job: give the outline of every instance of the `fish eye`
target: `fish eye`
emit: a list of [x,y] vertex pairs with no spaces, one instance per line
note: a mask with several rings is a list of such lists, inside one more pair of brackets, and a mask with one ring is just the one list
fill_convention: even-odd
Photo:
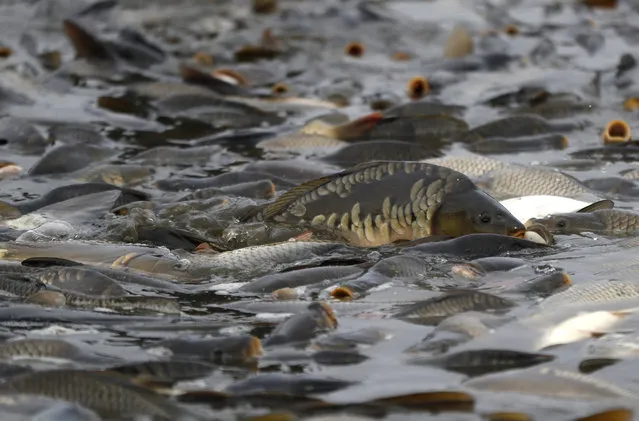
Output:
[[492,219],[490,215],[488,213],[484,212],[483,212],[479,214],[479,221],[484,224],[490,223]]
[[567,221],[564,219],[559,219],[556,223],[556,228],[565,228],[567,225]]

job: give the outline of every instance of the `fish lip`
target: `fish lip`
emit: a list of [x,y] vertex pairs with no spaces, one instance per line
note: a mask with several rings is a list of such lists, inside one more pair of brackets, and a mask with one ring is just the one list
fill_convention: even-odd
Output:
[[525,238],[526,229],[524,228],[518,228],[512,231],[511,231],[510,235],[514,237],[521,238]]

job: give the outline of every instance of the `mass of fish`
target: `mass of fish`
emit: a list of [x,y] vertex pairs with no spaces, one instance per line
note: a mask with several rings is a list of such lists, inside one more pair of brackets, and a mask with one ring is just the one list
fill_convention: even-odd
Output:
[[632,135],[639,123],[639,0],[516,1],[412,0],[186,0],[11,0],[0,2],[0,420],[366,421],[387,419],[612,421],[639,420],[639,165],[639,143]]

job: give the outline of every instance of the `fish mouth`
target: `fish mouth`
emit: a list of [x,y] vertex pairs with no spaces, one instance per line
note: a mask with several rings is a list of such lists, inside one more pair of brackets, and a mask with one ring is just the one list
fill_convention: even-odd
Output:
[[519,238],[525,238],[526,230],[525,228],[523,229],[518,228],[517,230],[511,231],[510,236],[516,237]]

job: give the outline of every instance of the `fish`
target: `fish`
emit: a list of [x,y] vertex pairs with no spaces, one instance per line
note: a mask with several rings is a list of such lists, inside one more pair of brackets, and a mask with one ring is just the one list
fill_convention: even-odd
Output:
[[600,209],[612,209],[615,203],[606,199],[593,203],[586,202],[561,196],[541,195],[532,195],[526,196],[516,197],[499,201],[506,208],[523,223],[533,218],[539,218],[554,214],[577,212],[590,206],[596,206],[591,210]]
[[105,370],[136,378],[141,378],[155,382],[165,382],[171,384],[179,381],[190,380],[205,377],[215,370],[216,366],[208,363],[184,360],[168,360],[164,361],[150,361],[136,362],[114,366]]
[[522,251],[549,251],[553,249],[545,244],[531,241],[527,239],[496,234],[490,234],[482,233],[480,234],[469,234],[448,240],[422,243],[407,243],[401,250],[401,254],[432,255],[449,256],[468,259],[497,256],[506,253],[514,253]]
[[0,215],[7,217],[18,215],[24,215],[54,204],[90,194],[116,190],[121,192],[121,196],[117,201],[115,206],[119,206],[130,201],[143,200],[149,199],[146,193],[132,189],[122,188],[106,183],[79,183],[54,188],[36,199],[14,203],[1,201],[0,204]]
[[51,143],[46,140],[34,126],[27,121],[16,117],[5,117],[0,119],[0,148],[28,155],[41,155]]
[[466,107],[459,105],[439,103],[429,99],[430,100],[419,100],[397,105],[386,109],[382,113],[384,117],[413,117],[431,115],[446,115],[459,117],[466,111]]
[[464,143],[472,143],[486,139],[496,137],[515,138],[525,136],[531,136],[552,133],[557,130],[552,124],[542,117],[534,115],[516,115],[498,119],[476,127],[468,131],[455,140]]
[[93,372],[85,370],[66,370],[40,371],[11,378],[0,387],[6,393],[23,393],[50,397],[76,403],[92,410],[105,417],[118,417],[135,415],[146,416],[150,415],[166,421],[179,418],[183,411],[166,399],[142,387],[137,386],[120,375]]
[[569,144],[568,138],[560,134],[552,133],[548,134],[538,135],[533,136],[512,138],[498,137],[492,137],[477,141],[466,146],[467,150],[475,153],[484,154],[506,154],[513,153],[530,152],[546,150],[562,150],[567,148]]
[[88,166],[95,162],[98,162],[114,156],[117,152],[112,149],[98,146],[80,144],[78,145],[62,145],[50,150],[37,162],[30,168],[28,172],[30,176],[41,175],[64,174],[72,173]]
[[155,172],[154,168],[150,166],[134,165],[116,165],[105,164],[101,165],[86,167],[69,175],[75,180],[90,183],[107,183],[115,186],[122,187],[140,184],[146,181],[150,181]]
[[567,306],[578,306],[588,304],[594,304],[615,303],[625,301],[631,301],[639,296],[639,283],[632,280],[625,280],[612,279],[608,280],[603,280],[583,282],[572,286],[565,291],[552,295],[539,303],[539,308],[564,308]]
[[522,352],[503,349],[478,349],[449,353],[440,357],[423,358],[417,357],[408,361],[412,364],[425,365],[438,367],[470,376],[480,376],[486,374],[520,368],[526,368],[549,362],[556,358],[552,355]]
[[156,345],[170,350],[173,356],[179,359],[191,359],[196,358],[217,364],[241,364],[249,362],[263,355],[262,343],[257,337],[250,335],[238,335],[240,336],[220,337],[199,340],[191,339],[183,339],[179,338],[162,341]]
[[239,289],[242,292],[250,292],[269,293],[282,288],[292,288],[326,282],[336,283],[342,280],[354,278],[364,273],[364,269],[354,266],[322,266],[314,268],[307,268],[286,272],[274,274],[270,274],[253,280]]
[[468,380],[464,384],[471,389],[503,393],[516,393],[542,397],[552,399],[579,400],[600,400],[624,398],[629,399],[636,399],[636,393],[601,379],[562,369],[546,367],[534,367],[522,370],[516,370],[504,373],[492,374]]
[[241,184],[256,181],[269,180],[273,182],[277,188],[289,188],[294,186],[295,184],[291,182],[264,172],[250,171],[229,172],[217,176],[205,178],[172,178],[159,180],[154,184],[160,189],[166,191],[199,190],[197,189],[216,187],[231,187],[236,184]]
[[501,257],[495,256],[475,259],[467,263],[456,265],[451,268],[451,272],[458,275],[472,279],[485,276],[493,272],[505,272],[527,265],[526,260],[509,257]]
[[104,297],[68,292],[48,291],[40,290],[32,294],[27,298],[26,302],[43,305],[64,306],[93,309],[98,308],[104,308],[123,311],[145,310],[165,314],[180,314],[180,307],[176,300],[164,297],[155,296],[112,296]]
[[180,198],[178,201],[205,200],[215,196],[230,195],[253,198],[256,199],[269,199],[274,196],[276,188],[274,184],[271,180],[262,180],[256,181],[235,184],[230,186],[214,187],[206,188],[197,190],[194,192]]
[[332,331],[313,339],[311,343],[310,347],[314,349],[329,350],[355,349],[359,347],[369,347],[388,339],[392,338],[392,333],[378,328],[370,327],[361,329],[348,331]]
[[512,165],[488,172],[475,180],[476,185],[486,191],[498,200],[502,200],[520,196],[539,195],[552,195],[588,201],[597,201],[601,199],[600,194],[587,187],[574,177],[555,169],[538,166]]
[[283,393],[295,396],[319,394],[333,392],[355,384],[355,382],[351,381],[306,374],[297,374],[261,373],[234,383],[228,386],[224,391],[234,395],[239,395],[261,393],[265,392],[272,393]]
[[43,269],[35,273],[34,277],[46,285],[50,285],[62,289],[88,295],[115,296],[126,295],[126,290],[122,287],[113,279],[91,268],[79,266],[81,267],[60,267]]
[[[309,224],[311,228],[318,228],[339,233],[347,243],[366,247],[377,246],[401,240],[411,240],[437,235],[452,237],[479,232],[519,236],[523,235],[522,225],[499,204],[489,196],[477,189],[469,179],[460,173],[434,165],[408,161],[379,161],[363,164],[341,172],[304,183],[282,194],[273,202],[241,219],[242,222],[265,221],[293,224]],[[399,192],[398,186],[411,186]]]
[[32,339],[23,339],[6,341],[0,344],[0,358],[7,360],[23,358],[36,359],[51,358],[55,358],[87,363],[96,363],[100,362],[105,363],[108,359],[90,355],[67,341],[55,339]]
[[381,160],[420,160],[440,156],[442,155],[437,149],[418,144],[403,141],[371,140],[372,141],[360,142],[348,145],[341,148],[337,151],[319,158],[322,161],[330,164],[343,166],[347,167],[370,161]]
[[584,232],[589,232],[600,235],[615,236],[621,237],[635,235],[639,229],[639,213],[631,211],[619,209],[598,209],[592,211],[556,214],[542,218],[532,218],[526,224],[536,223],[545,226],[548,230],[554,234],[568,235],[573,234],[580,234]]
[[597,104],[592,102],[583,101],[579,101],[575,99],[555,99],[553,100],[545,101],[538,104],[528,105],[521,106],[513,110],[513,114],[534,114],[547,119],[561,119],[574,117],[581,114],[590,113],[597,109]]
[[203,262],[216,274],[234,273],[236,275],[256,276],[271,273],[274,268],[286,265],[299,264],[300,261],[331,256],[335,257],[346,254],[350,251],[340,243],[328,242],[287,241],[278,243],[256,246],[250,246],[209,256]]
[[306,312],[296,314],[285,320],[272,331],[270,336],[263,341],[264,346],[268,347],[289,344],[302,343],[307,342],[318,334],[327,331],[337,329],[337,320],[332,308],[325,302],[312,302],[308,307]]
[[424,162],[449,168],[462,173],[472,179],[480,177],[494,170],[510,167],[512,164],[491,158],[486,157],[479,155],[464,155],[460,156],[448,156],[437,158],[430,158],[423,160]]
[[307,149],[334,148],[339,148],[349,144],[344,141],[326,136],[310,134],[298,134],[294,133],[288,135],[260,141],[256,146],[261,149],[268,150],[291,150],[295,151]]
[[437,324],[446,318],[450,316],[470,311],[489,312],[502,312],[507,311],[515,306],[515,302],[498,296],[478,291],[455,291],[457,292],[446,293],[436,297],[415,303],[394,314],[393,317],[420,324]]

